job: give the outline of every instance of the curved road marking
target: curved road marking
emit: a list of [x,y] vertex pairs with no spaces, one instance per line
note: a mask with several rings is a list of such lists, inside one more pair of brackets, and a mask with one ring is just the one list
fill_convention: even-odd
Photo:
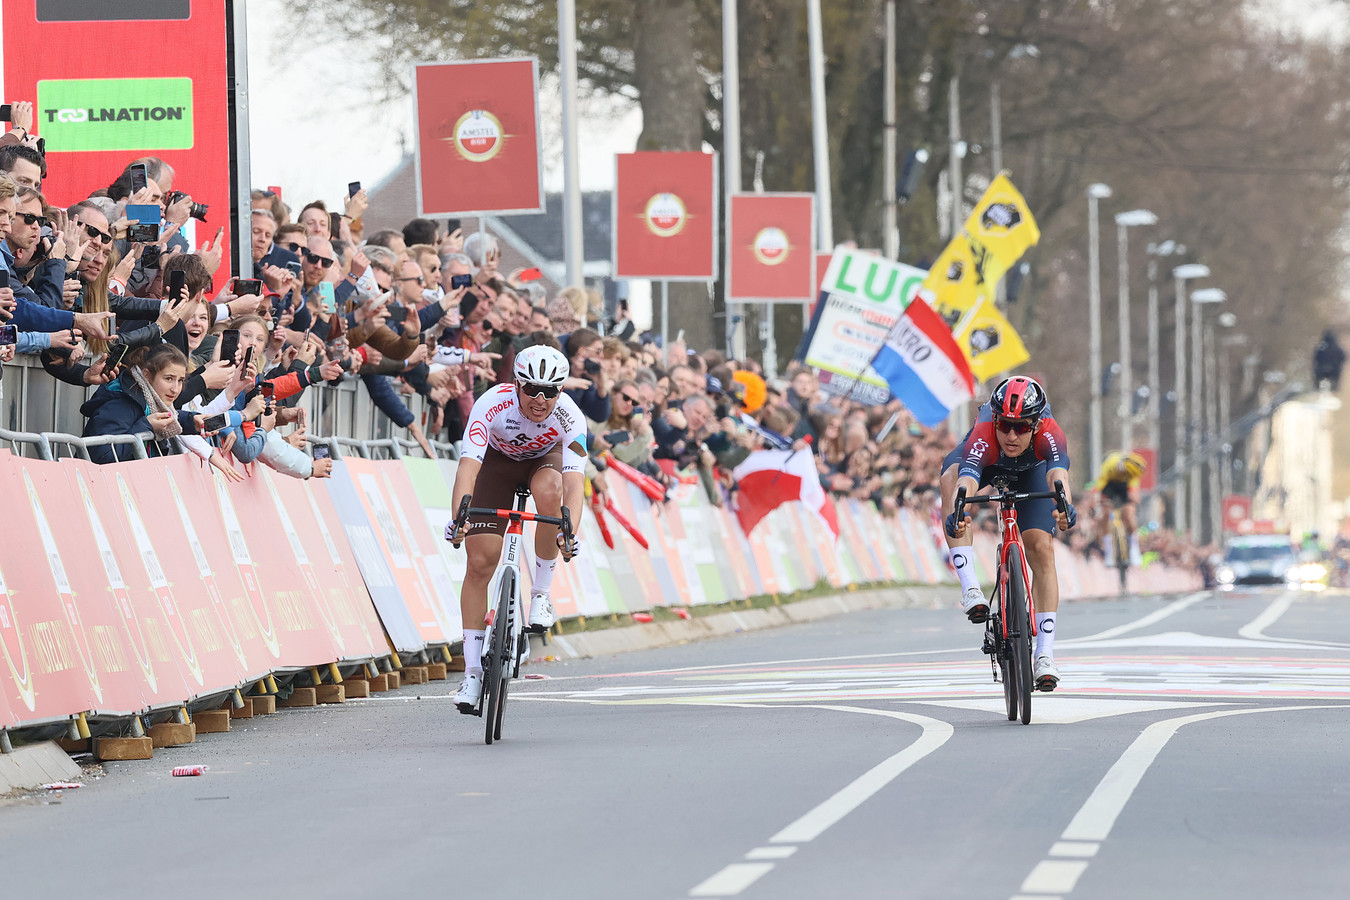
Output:
[[1209,592],[1199,592],[1178,600],[1137,620],[1087,636],[1061,641],[1061,645],[1067,645],[1107,639],[1152,625],[1184,610],[1210,596]]
[[1286,592],[1275,599],[1253,620],[1239,629],[1238,636],[1251,640],[1269,640],[1328,648],[1344,648],[1350,646],[1344,643],[1311,640],[1295,638],[1275,638],[1265,634],[1265,629],[1271,626],[1289,610],[1299,596],[1291,592]]
[[[1116,821],[1159,753],[1180,728],[1191,723],[1225,717],[1261,713],[1350,708],[1345,704],[1290,706],[1218,711],[1167,719],[1148,726],[1123,753],[1103,778],[1063,832],[1059,841],[1051,848],[1050,856],[1094,856],[1098,846],[1107,839]],[[1045,859],[1035,866],[1024,882],[1017,897],[1029,894],[1066,894],[1072,891],[1077,881],[1089,866],[1086,860]]]
[[[761,860],[772,858],[771,851],[778,849],[781,854],[789,856],[796,846],[814,840],[878,792],[905,771],[947,742],[955,732],[953,726],[941,720],[905,712],[836,705],[810,704],[768,707],[757,704],[708,704],[746,708],[798,708],[860,713],[899,719],[919,726],[924,730],[917,740],[875,766],[771,837],[768,843],[779,847],[758,847],[746,854],[746,859]],[[726,897],[738,894],[774,868],[775,863],[767,862],[731,863],[690,890],[689,897]]]

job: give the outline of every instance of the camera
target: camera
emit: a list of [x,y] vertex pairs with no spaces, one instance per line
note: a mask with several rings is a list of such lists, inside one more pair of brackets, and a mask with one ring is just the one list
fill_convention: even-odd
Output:
[[[200,221],[205,222],[209,205],[201,203],[193,202],[190,207],[190,216]],[[166,208],[181,200],[186,194],[180,191],[172,191],[165,200],[165,204]]]
[[159,238],[159,225],[155,223],[138,223],[128,225],[127,240],[132,243],[155,243]]

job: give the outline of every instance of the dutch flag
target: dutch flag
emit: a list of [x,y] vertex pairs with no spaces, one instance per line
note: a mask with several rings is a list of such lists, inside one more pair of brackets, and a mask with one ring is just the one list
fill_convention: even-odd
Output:
[[872,362],[873,369],[886,380],[892,394],[908,407],[919,422],[928,427],[939,425],[957,405],[974,397],[974,380],[969,365],[946,324],[922,297],[915,297],[897,320]]

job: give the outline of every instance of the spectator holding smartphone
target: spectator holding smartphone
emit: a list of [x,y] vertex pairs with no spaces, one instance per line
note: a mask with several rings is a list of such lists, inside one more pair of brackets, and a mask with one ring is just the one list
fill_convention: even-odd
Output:
[[587,328],[577,328],[568,337],[565,345],[571,368],[571,375],[564,383],[564,390],[577,404],[584,415],[594,424],[610,419],[611,405],[609,397],[611,382],[605,373],[602,365],[603,339],[595,332]]
[[592,447],[598,451],[608,450],[619,460],[636,468],[641,467],[651,461],[654,441],[652,428],[641,405],[637,384],[630,380],[621,380],[614,385],[610,395],[611,415],[599,428],[593,430]]

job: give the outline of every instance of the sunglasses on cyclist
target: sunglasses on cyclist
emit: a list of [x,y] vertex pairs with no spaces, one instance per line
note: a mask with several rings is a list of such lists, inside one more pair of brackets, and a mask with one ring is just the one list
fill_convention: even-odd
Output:
[[560,386],[554,385],[543,385],[523,382],[519,382],[518,386],[522,392],[528,396],[535,397],[542,397],[546,399],[552,399],[557,397],[561,390]]
[[86,223],[81,223],[90,239],[96,239],[100,240],[102,244],[107,245],[111,244],[113,240],[111,234],[106,233],[93,226]]
[[995,424],[998,431],[1007,434],[1023,435],[1031,433],[1036,428],[1038,423],[1033,421],[1017,420],[998,419]]
[[30,213],[22,212],[17,214],[27,225],[31,226],[35,224],[45,227],[49,225],[49,219],[41,215]]
[[326,258],[305,250],[304,257],[305,261],[311,265],[315,265],[325,269],[329,268],[335,261],[331,258]]

